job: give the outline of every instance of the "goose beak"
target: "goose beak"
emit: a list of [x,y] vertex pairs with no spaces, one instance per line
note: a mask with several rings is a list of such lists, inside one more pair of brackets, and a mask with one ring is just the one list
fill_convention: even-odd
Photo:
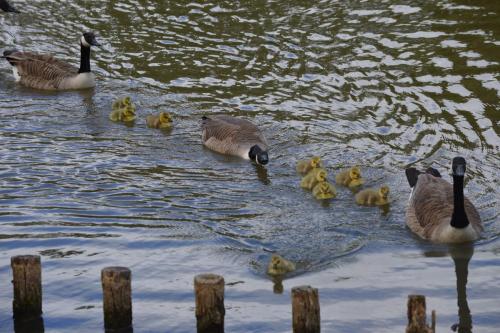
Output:
[[265,165],[269,162],[269,160],[267,152],[261,152],[263,153],[259,153],[256,158],[256,161],[258,164]]
[[97,42],[96,37],[95,39],[95,35],[90,42],[91,45],[94,46],[101,46],[101,44]]

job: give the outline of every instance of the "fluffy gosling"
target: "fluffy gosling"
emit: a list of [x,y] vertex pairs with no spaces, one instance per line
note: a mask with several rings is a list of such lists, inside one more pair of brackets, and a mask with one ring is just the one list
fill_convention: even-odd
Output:
[[124,108],[120,108],[113,111],[112,112],[109,117],[111,121],[120,122],[125,122],[125,123],[134,121],[136,117],[135,110],[136,109],[132,106],[130,105]]
[[312,193],[315,198],[319,200],[330,199],[335,198],[337,194],[334,186],[328,182],[327,181],[323,181],[316,184],[313,189]]
[[267,272],[268,275],[275,276],[285,275],[286,273],[293,272],[296,268],[294,263],[276,254],[273,254],[270,261],[268,265]]
[[169,113],[165,112],[160,112],[159,114],[153,115],[148,115],[146,118],[146,123],[148,127],[152,128],[167,129],[172,127],[173,121],[172,117]]
[[341,172],[336,175],[336,183],[345,186],[352,188],[364,184],[364,180],[361,175],[361,170],[359,166],[354,166],[349,169]]
[[302,178],[300,185],[301,187],[310,190],[318,183],[326,180],[327,174],[326,170],[325,170],[321,168],[315,168],[310,171],[307,175]]
[[389,187],[385,185],[376,190],[372,189],[367,189],[363,190],[356,194],[355,199],[358,205],[372,206],[379,206],[388,204],[389,202],[388,198],[389,194]]
[[321,166],[321,160],[319,156],[314,156],[309,160],[299,160],[297,163],[296,167],[296,171],[301,174],[304,175],[311,171],[313,169],[322,167]]
[[119,99],[115,100],[112,105],[112,109],[114,110],[127,107],[133,105],[130,96],[126,96],[126,97]]

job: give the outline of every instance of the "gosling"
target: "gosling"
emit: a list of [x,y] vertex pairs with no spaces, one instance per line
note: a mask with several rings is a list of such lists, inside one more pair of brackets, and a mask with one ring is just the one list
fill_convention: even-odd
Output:
[[309,160],[299,160],[297,163],[296,167],[296,171],[300,174],[305,175],[313,169],[322,167],[321,166],[321,160],[319,156],[314,156]]
[[287,273],[295,271],[296,268],[294,263],[276,254],[273,254],[267,268],[267,274],[271,276],[281,276],[287,274]]
[[322,181],[322,182],[317,183],[314,187],[312,191],[313,196],[317,199],[320,200],[331,199],[336,197],[337,193],[335,188],[333,185],[326,181]]
[[312,190],[315,185],[320,182],[322,182],[326,180],[327,174],[326,170],[325,170],[321,168],[315,168],[310,171],[307,175],[302,178],[300,185],[301,187],[310,190]]
[[112,109],[114,110],[127,107],[128,106],[133,106],[130,95],[120,99],[115,100],[112,105]]
[[344,171],[343,171],[336,175],[336,183],[345,186],[352,188],[359,186],[363,184],[364,184],[364,180],[361,175],[361,170],[359,166],[354,166],[349,169]]
[[148,127],[152,128],[167,129],[172,127],[172,123],[173,123],[172,117],[169,113],[165,112],[160,112],[159,114],[155,115],[148,115],[146,118],[146,123]]
[[356,194],[355,199],[358,205],[372,206],[380,206],[388,204],[389,202],[388,198],[389,194],[389,187],[385,185],[376,190],[372,189],[367,189],[363,190]]
[[109,116],[110,120],[117,122],[124,122],[126,123],[134,121],[136,117],[135,110],[136,109],[132,106],[130,105],[124,108],[120,108],[113,111]]

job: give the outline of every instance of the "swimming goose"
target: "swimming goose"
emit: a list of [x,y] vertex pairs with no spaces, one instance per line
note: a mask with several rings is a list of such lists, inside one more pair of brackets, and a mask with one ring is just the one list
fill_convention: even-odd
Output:
[[7,1],[8,0],[0,0],[0,9],[1,9],[6,12],[10,12],[19,13],[19,11],[10,5]]
[[406,212],[406,223],[411,230],[422,238],[441,243],[459,243],[473,241],[479,238],[480,234],[483,229],[480,217],[474,205],[465,197],[463,192],[466,167],[466,160],[461,157],[455,157],[452,162],[452,169],[453,185],[444,180],[433,172],[422,173],[414,168],[405,169],[405,173],[412,191]]
[[4,57],[13,67],[13,71],[15,80],[28,87],[46,90],[57,90],[80,89],[90,88],[95,86],[94,74],[90,71],[90,49],[92,45],[99,45],[93,32],[85,32],[80,39],[81,53],[81,60],[79,69],[69,64],[50,55],[40,54],[10,50],[4,51]]
[[257,126],[248,120],[237,118],[230,116],[220,115],[218,116],[202,117],[202,141],[205,146],[210,149],[223,154],[237,156],[254,161],[258,164],[264,165],[268,163],[268,145],[264,136]]

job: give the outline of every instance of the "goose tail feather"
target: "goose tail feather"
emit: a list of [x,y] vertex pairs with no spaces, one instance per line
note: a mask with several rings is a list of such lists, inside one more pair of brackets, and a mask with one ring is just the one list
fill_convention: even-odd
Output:
[[409,168],[405,169],[405,173],[409,184],[412,189],[415,185],[416,185],[418,177],[421,172],[417,170],[418,169],[411,167],[413,168]]

